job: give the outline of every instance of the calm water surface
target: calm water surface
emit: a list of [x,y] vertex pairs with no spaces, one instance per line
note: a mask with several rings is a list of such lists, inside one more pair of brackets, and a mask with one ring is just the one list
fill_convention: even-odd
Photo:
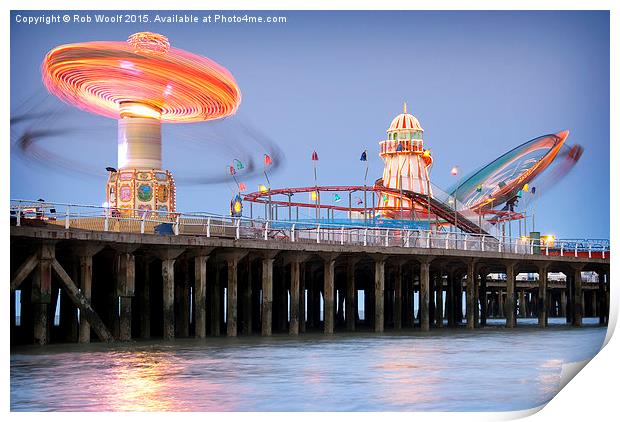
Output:
[[343,334],[327,337],[317,334],[307,334],[295,339],[282,335],[266,339],[259,337],[242,337],[234,339],[178,340],[172,343],[156,342],[139,342],[115,345],[52,345],[44,348],[32,347],[13,348],[11,352],[11,410],[16,411],[302,411],[424,411],[498,411],[531,408],[550,400],[558,390],[562,364],[591,358],[599,351],[607,329],[593,325],[578,329],[556,326],[543,330],[536,329],[532,322],[511,331],[497,326],[471,332],[462,329],[377,335],[371,333]]

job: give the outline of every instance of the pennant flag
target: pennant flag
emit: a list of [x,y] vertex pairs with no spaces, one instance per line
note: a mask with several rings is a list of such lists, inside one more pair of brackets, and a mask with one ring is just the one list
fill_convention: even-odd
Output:
[[313,160],[311,161],[318,161],[318,155],[316,151],[313,151],[311,159]]
[[477,193],[478,192],[481,192],[482,190],[482,184],[478,184],[476,188]]
[[264,154],[264,165],[266,166],[270,166],[272,163],[272,159],[268,154]]
[[403,148],[402,143],[399,142],[396,149],[397,152],[402,152],[403,150]]
[[229,166],[229,169],[230,175],[234,176],[236,173],[236,171],[234,167],[233,166]]
[[245,183],[244,182],[240,182],[239,185],[239,190],[242,192],[246,191],[247,187]]
[[238,159],[234,159],[233,162],[234,165],[237,170],[240,170],[244,168],[244,167],[243,163],[239,160]]
[[367,150],[364,150],[362,154],[361,155],[360,161],[367,161]]
[[334,193],[334,202],[339,202],[341,199],[340,195],[336,193],[335,195]]

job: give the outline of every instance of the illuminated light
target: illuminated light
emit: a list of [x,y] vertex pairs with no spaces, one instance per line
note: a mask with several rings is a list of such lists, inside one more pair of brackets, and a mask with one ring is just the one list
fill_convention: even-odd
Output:
[[161,119],[161,111],[156,108],[151,106],[147,104],[136,102],[125,102],[119,105],[119,109],[120,117],[123,118],[142,117],[146,118]]
[[264,185],[259,185],[259,192],[263,193],[268,192],[269,189]]
[[457,166],[453,166],[451,170],[451,175],[454,176],[458,175],[459,171],[458,167]]

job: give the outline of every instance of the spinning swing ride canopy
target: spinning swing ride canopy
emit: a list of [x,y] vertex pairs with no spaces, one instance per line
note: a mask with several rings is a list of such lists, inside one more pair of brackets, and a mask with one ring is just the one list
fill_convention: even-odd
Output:
[[193,122],[217,119],[233,114],[241,102],[241,93],[234,78],[224,67],[209,59],[180,49],[172,48],[165,36],[148,32],[131,35],[127,42],[99,41],[61,45],[51,50],[42,62],[43,81],[48,90],[62,100],[89,112],[116,119],[123,117],[149,117],[159,119],[163,123],[174,123]]

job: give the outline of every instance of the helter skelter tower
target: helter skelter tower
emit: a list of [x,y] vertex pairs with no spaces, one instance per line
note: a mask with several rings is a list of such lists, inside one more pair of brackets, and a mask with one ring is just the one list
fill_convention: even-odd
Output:
[[90,112],[118,120],[118,170],[109,174],[106,191],[106,199],[112,209],[117,209],[123,214],[130,214],[133,209],[176,212],[176,188],[171,172],[162,168],[161,124],[194,122],[218,119],[234,114],[240,104],[241,94],[235,80],[228,70],[211,60],[179,49],[171,48],[168,39],[163,35],[147,32],[140,32],[130,36],[126,42],[91,42],[63,45],[52,49],[46,56],[42,65],[43,82],[49,91],[64,101]]
[[[407,106],[405,102],[403,112],[395,117],[387,130],[388,139],[380,142],[380,155],[384,162],[383,178],[381,182],[383,187],[399,190],[415,192],[433,197],[432,189],[428,172],[433,161],[429,150],[424,149],[423,136],[424,130],[416,117],[411,114],[407,113]],[[379,199],[383,216],[390,218],[400,218],[402,209],[402,218],[411,219],[414,212],[420,215],[426,213],[426,208],[419,206],[412,208],[410,200],[403,198],[401,203],[401,196],[386,192],[382,192]]]

